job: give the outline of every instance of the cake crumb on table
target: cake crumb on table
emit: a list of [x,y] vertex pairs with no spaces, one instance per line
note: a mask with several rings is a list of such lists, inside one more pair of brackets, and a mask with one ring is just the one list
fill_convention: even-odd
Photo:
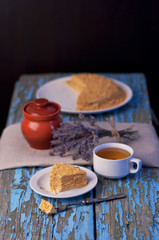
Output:
[[52,204],[51,204],[47,201],[42,199],[39,207],[40,210],[45,213],[50,214],[54,208]]

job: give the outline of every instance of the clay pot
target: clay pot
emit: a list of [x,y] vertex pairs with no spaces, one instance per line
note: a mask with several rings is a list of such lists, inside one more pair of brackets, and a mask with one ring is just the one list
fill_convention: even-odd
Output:
[[21,123],[21,129],[23,134],[25,138],[28,142],[31,147],[37,149],[46,149],[50,148],[50,142],[52,138],[52,134],[53,130],[59,127],[60,127],[60,123],[62,122],[62,118],[59,115],[60,109],[61,109],[59,105],[57,103],[51,102],[44,98],[39,98],[34,101],[30,102],[25,105],[24,106],[22,110],[24,117]]

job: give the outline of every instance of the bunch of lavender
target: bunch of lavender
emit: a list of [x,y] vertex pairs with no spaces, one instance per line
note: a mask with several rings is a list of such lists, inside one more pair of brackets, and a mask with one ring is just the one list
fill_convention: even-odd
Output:
[[116,137],[119,142],[121,137],[132,139],[133,138],[134,138],[137,132],[132,130],[132,127],[117,132],[114,119],[111,116],[109,123],[112,128],[111,130],[104,129],[100,127],[96,124],[96,120],[95,117],[91,116],[88,122],[84,115],[80,114],[79,115],[79,120],[77,121],[73,119],[69,122],[62,122],[60,126],[60,127],[53,131],[53,138],[51,142],[51,148],[50,155],[58,155],[63,156],[67,154],[65,153],[72,152],[72,159],[77,160],[75,159],[81,158],[84,160],[88,161],[92,156],[92,152],[95,145],[99,140],[101,138],[107,136],[116,136]]

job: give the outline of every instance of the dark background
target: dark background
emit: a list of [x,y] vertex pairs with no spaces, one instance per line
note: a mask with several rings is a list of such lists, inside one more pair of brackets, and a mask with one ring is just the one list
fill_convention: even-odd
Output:
[[149,1],[141,0],[80,0],[76,1],[70,0],[45,0],[32,1],[20,0],[0,0],[0,84],[0,101],[1,105],[0,122],[1,131],[5,125],[14,84],[21,74],[59,72],[142,72],[146,74],[148,85],[151,105],[158,116],[157,102],[158,102],[158,85],[159,46],[159,33],[158,0]]

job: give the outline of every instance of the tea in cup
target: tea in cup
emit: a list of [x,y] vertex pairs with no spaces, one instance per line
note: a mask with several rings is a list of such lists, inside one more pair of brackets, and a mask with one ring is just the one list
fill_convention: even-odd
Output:
[[97,146],[93,151],[93,167],[96,172],[101,175],[105,177],[114,179],[119,178],[125,177],[126,176],[130,173],[136,173],[140,170],[142,166],[142,162],[140,159],[134,158],[134,153],[133,149],[129,146],[124,144],[118,143],[108,143]]

